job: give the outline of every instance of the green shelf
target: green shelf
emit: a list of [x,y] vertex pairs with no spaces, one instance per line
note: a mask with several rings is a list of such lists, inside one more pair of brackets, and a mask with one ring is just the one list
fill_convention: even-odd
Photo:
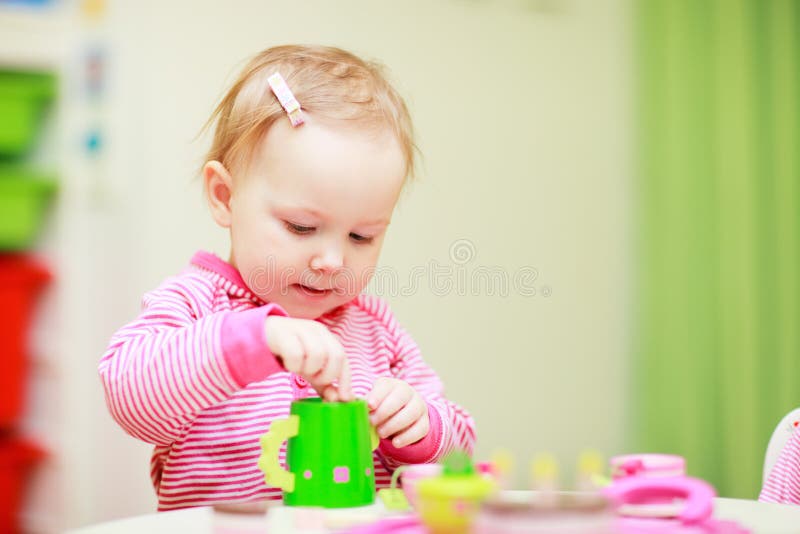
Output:
[[0,251],[17,251],[29,248],[36,238],[50,200],[57,188],[57,183],[54,176],[18,167],[0,166]]
[[47,104],[52,101],[56,93],[56,79],[54,75],[46,73],[0,70],[0,156],[5,158],[22,156],[31,148],[39,130],[42,114]]

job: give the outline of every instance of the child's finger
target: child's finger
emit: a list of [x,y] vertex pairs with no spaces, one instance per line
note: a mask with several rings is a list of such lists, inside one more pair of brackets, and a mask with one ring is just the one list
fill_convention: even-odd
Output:
[[428,418],[423,416],[416,421],[409,427],[397,435],[392,438],[392,445],[397,448],[401,448],[415,443],[423,438],[428,434],[430,427]]
[[393,383],[391,380],[384,377],[380,377],[375,382],[371,391],[366,398],[369,410],[375,410],[383,401],[385,397],[389,394],[393,387]]
[[323,370],[327,363],[328,357],[327,347],[322,338],[318,333],[311,331],[305,331],[301,338],[305,354],[302,370],[302,374],[310,380],[322,370]]
[[285,369],[290,372],[297,373],[301,371],[303,363],[303,359],[304,353],[303,346],[298,336],[294,334],[290,334],[276,337],[273,342],[273,352],[281,361]]
[[327,402],[333,402],[341,401],[345,400],[341,398],[337,389],[334,385],[326,385],[320,393],[320,396]]
[[400,388],[396,382],[392,384],[392,389],[375,410],[370,418],[373,425],[379,427],[383,424],[392,416],[404,407],[410,399],[411,393],[407,388],[401,387]]
[[343,348],[338,340],[331,333],[326,330],[322,336],[321,341],[324,345],[327,352],[327,359],[324,367],[320,370],[319,375],[314,379],[321,385],[327,385],[338,379],[341,373],[346,357]]
[[315,375],[311,378],[312,385],[323,387],[327,386],[333,383],[340,374],[343,363],[340,357],[335,357],[329,356],[326,361],[324,367]]
[[349,363],[345,355],[343,362],[341,373],[339,377],[338,390],[339,398],[343,401],[351,401],[354,397],[351,387],[351,373]]
[[378,435],[383,439],[394,435],[412,426],[422,415],[422,410],[420,410],[418,404],[413,402],[409,402],[377,428]]

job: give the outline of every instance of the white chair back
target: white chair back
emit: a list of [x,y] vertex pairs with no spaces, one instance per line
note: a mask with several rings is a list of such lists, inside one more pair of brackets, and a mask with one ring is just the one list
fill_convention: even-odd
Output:
[[767,479],[772,469],[792,434],[800,424],[800,408],[797,408],[786,415],[780,422],[775,429],[769,442],[765,456],[762,477],[762,485]]

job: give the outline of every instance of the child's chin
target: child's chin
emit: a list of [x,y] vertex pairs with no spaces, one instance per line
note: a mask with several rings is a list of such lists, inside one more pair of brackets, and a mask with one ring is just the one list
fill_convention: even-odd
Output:
[[328,305],[322,306],[324,305],[299,305],[292,303],[287,303],[281,307],[283,307],[290,317],[302,319],[317,319],[340,305],[332,306]]
[[309,319],[313,320],[318,318],[325,314],[327,310],[319,311],[306,310],[296,311],[286,310],[290,317],[301,319]]
[[270,295],[258,295],[266,302],[270,302],[278,305],[286,311],[290,317],[305,319],[316,319],[348,302],[358,295],[344,295],[340,293],[330,293],[326,295],[321,295],[310,293],[292,286],[285,291],[278,294],[274,293]]

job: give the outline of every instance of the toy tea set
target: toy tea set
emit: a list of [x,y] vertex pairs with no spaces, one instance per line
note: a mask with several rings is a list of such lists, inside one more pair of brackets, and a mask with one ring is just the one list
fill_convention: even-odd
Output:
[[[541,456],[531,465],[535,491],[506,490],[504,481],[512,463],[508,454],[496,454],[492,462],[475,465],[465,453],[451,453],[442,464],[407,465],[394,470],[390,488],[380,490],[376,499],[373,452],[378,446],[378,436],[369,423],[367,404],[362,400],[340,403],[311,398],[292,402],[289,418],[274,421],[268,433],[261,437],[262,453],[258,463],[268,485],[283,489],[285,509],[291,513],[316,510],[350,509],[347,521],[317,525],[318,531],[333,530],[350,534],[395,533],[399,534],[446,533],[496,534],[583,533],[631,534],[636,533],[701,533],[738,534],[748,532],[734,523],[712,519],[714,489],[704,481],[686,476],[684,459],[675,456],[648,454],[613,457],[610,462],[611,480],[601,478],[602,460],[598,454],[582,456],[579,470],[582,476],[578,491],[557,491],[557,468],[552,457]],[[286,440],[286,469],[282,469],[277,455]]]

